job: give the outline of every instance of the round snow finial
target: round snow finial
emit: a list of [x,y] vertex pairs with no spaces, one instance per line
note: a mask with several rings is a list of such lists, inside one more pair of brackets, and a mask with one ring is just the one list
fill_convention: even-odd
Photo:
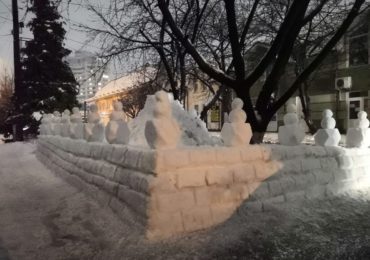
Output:
[[122,103],[118,101],[114,101],[113,105],[114,111],[121,111],[123,106],[122,107]]
[[333,112],[329,109],[325,109],[322,114],[323,116],[322,120],[321,121],[321,127],[324,129],[334,129],[336,124],[336,121],[333,117]]
[[246,114],[243,110],[239,109],[235,109],[230,112],[229,119],[231,123],[245,123],[247,118]]
[[287,113],[296,113],[297,112],[297,108],[295,104],[288,104],[287,109]]
[[322,113],[323,118],[325,118],[330,117],[328,118],[333,117],[333,112],[329,109],[325,109]]
[[157,101],[164,102],[168,103],[169,101],[168,95],[165,91],[161,90],[162,91],[159,91],[155,93],[155,97]]
[[367,113],[364,111],[360,111],[360,113],[359,111],[357,115],[358,119],[366,119],[367,117]]
[[79,114],[79,108],[77,107],[73,107],[72,109],[72,113],[75,114]]
[[172,112],[171,107],[167,93],[164,91],[159,91],[155,93],[155,98],[156,102],[155,107],[153,113],[154,117],[158,118],[159,117],[171,117]]
[[237,109],[242,109],[244,104],[244,102],[239,98],[235,98],[232,102],[231,107],[232,105],[232,110]]
[[70,114],[70,110],[66,109],[65,109],[63,113],[65,115],[69,116]]

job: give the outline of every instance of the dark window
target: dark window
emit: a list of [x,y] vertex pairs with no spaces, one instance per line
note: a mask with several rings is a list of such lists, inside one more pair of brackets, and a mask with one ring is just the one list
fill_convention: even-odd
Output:
[[353,91],[349,93],[349,97],[351,98],[360,97],[366,97],[368,96],[368,92],[366,91]]
[[355,92],[350,92],[349,95],[350,98],[359,97],[361,97],[361,92],[357,91]]
[[350,38],[349,43],[349,64],[352,66],[363,65],[368,64],[368,38],[367,34],[361,36]]
[[355,66],[368,64],[368,55],[369,57],[368,51],[369,47],[368,42],[368,26],[366,22],[364,22],[360,25],[355,27],[355,29],[350,32],[349,37],[349,62],[350,66]]
[[349,119],[357,119],[357,115],[360,110],[360,101],[356,100],[352,100],[351,102],[350,100],[349,107]]

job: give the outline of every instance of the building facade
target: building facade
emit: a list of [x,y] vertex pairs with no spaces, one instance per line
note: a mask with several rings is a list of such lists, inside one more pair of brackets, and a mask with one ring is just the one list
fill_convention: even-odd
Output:
[[[103,122],[108,124],[109,116],[113,110],[113,103],[118,100],[125,102],[124,101],[126,96],[129,90],[136,86],[137,84],[145,82],[152,77],[149,77],[150,72],[133,72],[126,75],[111,81],[101,88],[100,87],[93,97],[86,99],[87,106],[92,104],[96,104],[97,106]],[[131,120],[127,115],[125,120]]]
[[[346,34],[316,72],[314,72],[309,82],[309,87],[308,92],[310,99],[311,116],[316,126],[320,127],[321,114],[324,109],[331,109],[337,122],[337,126],[343,134],[348,128],[353,126],[359,111],[363,110],[370,115],[370,35],[369,31],[370,27],[370,13],[368,12],[359,17],[353,24]],[[290,102],[295,102],[299,108],[300,104],[298,97],[293,97]],[[295,78],[288,74],[286,77],[287,82],[290,82]]]
[[67,58],[67,62],[68,62],[73,73],[79,85],[79,93],[77,97],[80,104],[84,104],[84,103],[88,98],[92,98],[96,93],[98,91],[109,81],[109,77],[106,68],[102,69],[103,63],[102,59],[97,57],[96,55],[90,52],[84,51],[76,51],[73,56]]

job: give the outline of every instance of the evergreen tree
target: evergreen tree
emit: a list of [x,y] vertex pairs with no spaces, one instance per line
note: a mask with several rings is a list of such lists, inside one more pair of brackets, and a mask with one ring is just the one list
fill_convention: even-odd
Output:
[[22,84],[26,95],[22,97],[22,112],[26,119],[25,123],[32,118],[31,114],[36,111],[44,113],[50,113],[55,110],[62,111],[65,109],[70,109],[78,104],[76,97],[77,93],[77,83],[71,70],[68,64],[64,59],[71,51],[65,48],[63,42],[66,32],[63,28],[63,23],[57,9],[56,3],[51,0],[31,0],[32,7],[29,9],[35,16],[27,25],[33,34],[33,39],[27,42],[25,48],[22,49],[23,58],[22,63]]

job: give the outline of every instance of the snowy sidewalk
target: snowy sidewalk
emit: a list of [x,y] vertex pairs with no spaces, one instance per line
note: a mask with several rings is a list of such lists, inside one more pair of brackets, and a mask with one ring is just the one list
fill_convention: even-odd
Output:
[[117,227],[124,228],[119,220],[107,210],[100,208],[98,204],[52,173],[37,160],[34,153],[36,145],[28,143],[0,144],[0,259],[8,254],[13,259],[90,259],[99,255],[103,251],[107,249],[123,235]]

